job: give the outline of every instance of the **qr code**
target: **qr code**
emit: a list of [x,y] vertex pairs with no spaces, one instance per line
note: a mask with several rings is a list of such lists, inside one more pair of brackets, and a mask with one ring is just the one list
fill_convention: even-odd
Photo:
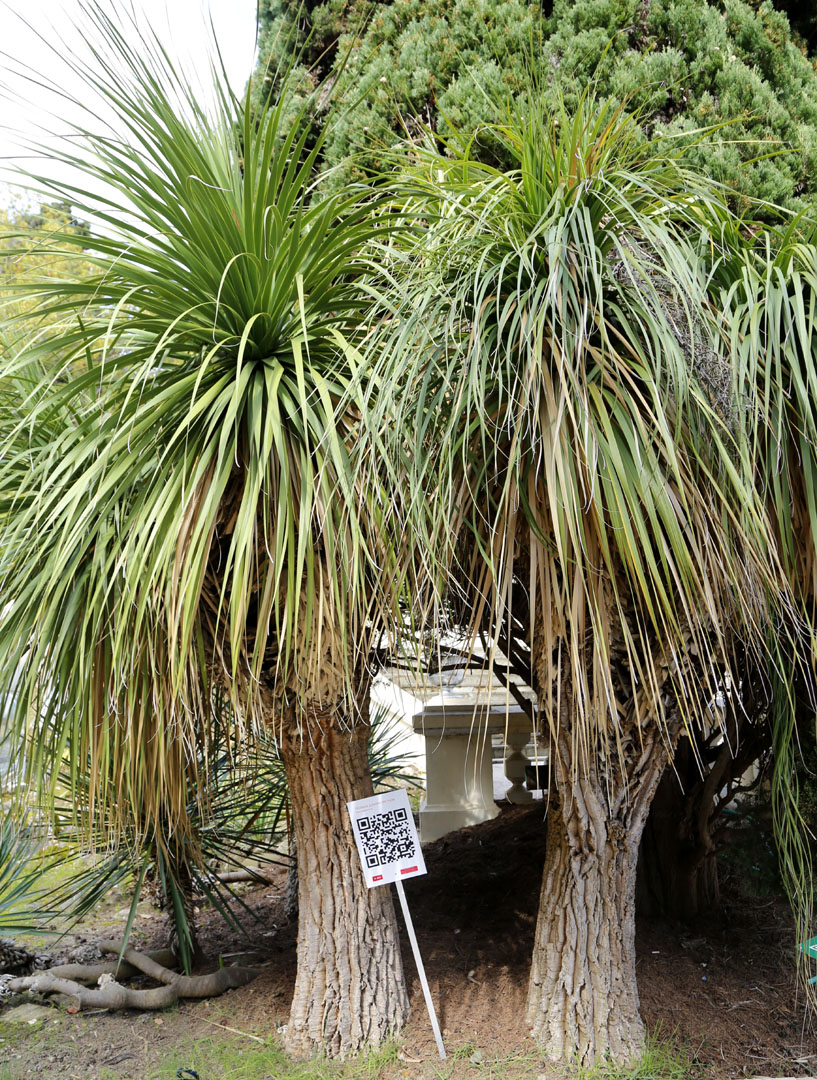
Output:
[[415,856],[415,842],[409,824],[408,812],[402,807],[394,810],[360,817],[357,821],[366,867],[370,869],[400,861]]

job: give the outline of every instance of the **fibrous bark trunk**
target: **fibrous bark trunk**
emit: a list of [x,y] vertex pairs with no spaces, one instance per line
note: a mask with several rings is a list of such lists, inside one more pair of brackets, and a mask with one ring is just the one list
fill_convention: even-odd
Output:
[[615,774],[603,776],[595,764],[572,776],[570,738],[565,727],[552,741],[552,770],[556,791],[548,808],[547,845],[529,988],[527,1017],[533,1034],[550,1058],[577,1057],[580,1064],[592,1064],[607,1055],[620,1064],[636,1058],[644,1046],[644,1027],[640,1016],[635,965],[635,897],[638,848],[649,805],[667,759],[666,745],[656,732],[644,740],[639,751],[629,778],[629,792]]
[[312,723],[302,739],[292,726],[280,733],[279,747],[288,778],[298,859],[298,904],[299,912],[296,986],[284,1045],[292,1056],[307,1056],[318,1052],[340,1058],[368,1046],[376,1046],[398,1030],[408,1017],[408,1004],[392,896],[387,888],[367,889],[359,863],[346,802],[373,794],[367,758],[368,725],[360,722],[351,732],[325,720],[322,724]]

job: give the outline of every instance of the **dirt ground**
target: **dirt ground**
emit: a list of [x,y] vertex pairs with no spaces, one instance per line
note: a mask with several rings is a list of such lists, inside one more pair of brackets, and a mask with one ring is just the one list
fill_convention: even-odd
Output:
[[[408,942],[404,940],[404,962],[411,981],[412,1011],[397,1060],[380,1073],[386,1080],[495,1077],[546,1080],[555,1075],[539,1058],[524,1025],[524,1004],[544,846],[541,803],[530,808],[506,808],[496,820],[446,836],[425,850],[428,876],[407,882],[406,890],[450,1058],[444,1066],[438,1060]],[[785,902],[778,894],[747,896],[741,871],[723,872],[723,910],[689,925],[640,918],[638,925],[638,980],[642,1012],[649,1030],[682,1049],[700,1077],[716,1080],[753,1076],[817,1076],[817,1039],[796,992],[792,921]],[[228,964],[238,960],[262,967],[262,973],[252,984],[211,1001],[189,1002],[164,1014],[67,1014],[55,1009],[49,1021],[21,1028],[0,1022],[0,1080],[119,1080],[176,1075],[176,1069],[197,1068],[197,1047],[211,1055],[221,1039],[228,1060],[245,1060],[285,1022],[295,973],[295,928],[283,915],[284,873],[273,885],[249,888],[243,898],[259,921],[249,923],[249,939],[229,929],[213,911],[200,913],[201,936],[209,954]],[[141,917],[135,941],[146,948],[164,944],[161,917]],[[208,1065],[199,1080],[218,1080],[240,1074],[237,1067]],[[241,1077],[277,1076],[271,1071],[240,1071]],[[84,928],[84,938],[93,941],[94,926]],[[112,936],[108,924],[98,936]]]

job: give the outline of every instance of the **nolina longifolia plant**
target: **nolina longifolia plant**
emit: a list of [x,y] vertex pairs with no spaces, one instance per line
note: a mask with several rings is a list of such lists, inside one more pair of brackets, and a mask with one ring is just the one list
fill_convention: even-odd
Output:
[[[403,1022],[408,1008],[391,899],[381,889],[369,894],[358,873],[345,802],[372,791],[366,756],[371,649],[398,613],[404,581],[386,494],[360,422],[368,373],[357,347],[366,333],[363,249],[386,223],[370,191],[348,187],[323,197],[315,166],[323,134],[292,120],[287,90],[261,117],[235,98],[217,70],[213,103],[203,104],[153,36],[119,24],[100,4],[88,3],[87,51],[68,61],[99,108],[74,101],[83,116],[61,156],[78,178],[51,188],[96,225],[90,237],[62,239],[95,270],[82,279],[20,286],[35,306],[18,319],[23,346],[3,360],[6,377],[42,365],[0,458],[0,504],[3,520],[0,589],[8,608],[0,626],[0,684],[18,676],[14,723],[20,733],[34,717],[27,764],[33,780],[56,775],[66,750],[74,794],[117,840],[126,827],[138,840],[192,836],[187,802],[191,788],[205,798],[208,704],[213,686],[224,688],[238,725],[261,725],[274,734],[287,773],[300,866],[299,972],[287,1039],[291,1051],[343,1054],[383,1039]],[[58,417],[45,438],[34,434],[45,417]],[[326,890],[346,895],[348,905],[329,904]],[[47,321],[48,332],[34,333],[37,318]]]

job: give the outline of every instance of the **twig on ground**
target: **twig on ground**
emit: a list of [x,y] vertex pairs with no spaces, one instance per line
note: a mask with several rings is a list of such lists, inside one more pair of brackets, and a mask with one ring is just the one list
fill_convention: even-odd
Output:
[[203,1017],[199,1017],[197,1018],[208,1024],[228,1031],[232,1033],[246,1037],[264,1044],[264,1039],[255,1035],[232,1028],[227,1025],[216,1022]]

